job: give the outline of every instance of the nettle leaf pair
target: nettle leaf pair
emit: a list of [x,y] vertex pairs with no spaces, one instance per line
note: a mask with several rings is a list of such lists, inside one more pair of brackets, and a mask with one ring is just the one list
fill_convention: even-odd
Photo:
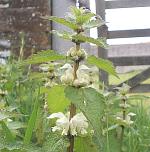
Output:
[[[104,107],[104,96],[92,85],[94,80],[90,77],[92,66],[95,66],[105,71],[109,74],[116,76],[115,69],[110,61],[95,57],[96,56],[89,56],[86,52],[81,46],[80,44],[85,43],[92,43],[97,45],[100,47],[107,47],[104,39],[102,38],[95,39],[87,36],[84,33],[85,31],[95,27],[98,27],[106,23],[97,15],[83,8],[70,7],[70,13],[67,13],[65,18],[61,18],[53,16],[47,17],[41,17],[63,25],[67,27],[72,30],[71,32],[65,31],[59,31],[53,30],[52,33],[55,34],[61,38],[72,41],[75,45],[68,51],[66,56],[61,54],[56,53],[56,51],[50,50],[43,51],[39,52],[28,59],[22,62],[21,65],[32,64],[37,64],[46,62],[50,62],[47,64],[53,64],[57,61],[61,66],[56,68],[55,65],[53,70],[48,69],[47,72],[54,77],[48,77],[53,85],[47,85],[41,88],[41,92],[47,94],[46,99],[47,104],[49,112],[54,113],[49,116],[50,119],[55,118],[59,118],[56,122],[56,126],[51,131],[60,131],[62,135],[67,135],[69,140],[69,144],[70,146],[68,151],[71,152],[73,151],[73,145],[75,145],[74,149],[75,149],[79,152],[88,150],[96,152],[97,148],[93,144],[91,140],[94,136],[94,140],[100,148],[102,145],[101,137],[102,133],[101,117],[102,118]],[[90,142],[90,144],[86,144],[85,141]],[[85,138],[85,134],[90,139]],[[76,135],[77,137],[73,140]],[[81,150],[78,148],[81,147]]]

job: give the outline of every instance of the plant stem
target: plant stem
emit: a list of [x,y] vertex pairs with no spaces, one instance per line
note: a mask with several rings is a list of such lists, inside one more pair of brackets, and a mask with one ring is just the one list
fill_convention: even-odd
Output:
[[[122,124],[121,129],[121,135],[120,142],[121,140],[120,151],[122,152],[123,150],[122,151],[123,144],[124,132],[125,128]],[[126,102],[125,95],[122,100],[124,105],[123,109],[122,107],[123,115],[123,120],[126,120],[126,109],[125,108]]]
[[[73,152],[74,150],[73,151],[74,147],[74,135],[73,137],[70,133],[70,131],[69,129],[68,137],[70,145],[67,150],[67,152]],[[73,70],[74,80],[77,79],[77,71],[79,67],[79,61],[78,60],[74,62],[74,66],[73,67],[74,69]],[[73,117],[76,113],[76,106],[72,103],[71,102],[70,109],[70,121],[72,117],[73,119]],[[76,51],[79,51],[80,49],[80,44],[78,43],[76,43]]]

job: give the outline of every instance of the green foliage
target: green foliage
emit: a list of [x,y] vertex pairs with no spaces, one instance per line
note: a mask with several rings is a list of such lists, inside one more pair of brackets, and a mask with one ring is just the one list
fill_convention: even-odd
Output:
[[63,39],[68,40],[72,40],[72,35],[74,35],[66,31],[61,31],[63,32],[59,31],[53,30],[50,32],[52,33]]
[[31,140],[33,131],[35,126],[35,123],[37,118],[37,114],[39,106],[39,102],[37,99],[34,104],[34,107],[31,115],[29,120],[27,128],[25,134],[24,140],[24,144],[29,144]]
[[66,138],[54,133],[51,133],[47,138],[47,143],[46,141],[43,147],[43,151],[46,152],[66,152],[67,148],[69,144],[67,138]]
[[48,107],[50,112],[53,113],[61,111],[63,111],[68,107],[70,102],[69,101],[65,96],[64,92],[65,88],[64,86],[58,85],[56,86],[55,86],[50,89],[46,89],[47,99]]
[[11,131],[10,129],[9,131],[9,129],[5,123],[6,122],[2,121],[0,123],[5,134],[6,140],[9,142],[14,142],[15,140],[14,136]]
[[43,17],[41,18],[51,20],[55,22],[66,26],[74,30],[77,30],[78,28],[78,26],[74,24],[69,21],[65,20],[67,19],[57,17],[55,16],[50,16],[48,17]]
[[109,74],[113,75],[117,77],[117,75],[114,67],[112,63],[108,60],[103,59],[95,57],[96,56],[89,56],[87,60],[88,63],[96,66],[101,69],[105,71]]
[[37,64],[45,62],[54,61],[59,60],[63,60],[66,58],[64,56],[59,54],[52,50],[48,50],[39,52],[38,53],[31,56],[27,59],[21,62],[20,65],[35,64]]
[[104,109],[104,96],[96,91],[94,90],[96,89],[89,88],[79,89],[71,87],[67,87],[65,91],[66,95],[66,97],[80,109],[84,114],[87,118],[88,120],[95,132],[95,136],[97,141],[95,142],[98,142],[99,146],[103,146],[101,144],[101,137],[100,137],[102,134],[102,127],[101,120],[103,115]]
[[96,44],[98,46],[105,48],[106,47],[106,43],[104,39],[99,38],[95,39],[91,37],[86,36],[79,34],[72,36],[73,41],[75,42],[79,42],[83,43],[84,42]]
[[53,29],[52,33],[55,34],[61,38],[65,39],[66,40],[70,40],[74,42],[83,43],[90,43],[95,44],[99,46],[104,48],[107,47],[105,40],[101,38],[94,39],[94,38],[86,36],[81,34],[77,34],[73,33],[74,34],[64,31],[62,32],[54,30]]
[[91,138],[92,137],[76,137],[75,140],[75,148],[74,148],[76,152],[98,152],[98,150],[96,146],[93,142]]

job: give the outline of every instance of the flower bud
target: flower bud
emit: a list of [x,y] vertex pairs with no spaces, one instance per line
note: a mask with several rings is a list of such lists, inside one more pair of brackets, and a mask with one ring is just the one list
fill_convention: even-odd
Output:
[[76,48],[72,47],[67,53],[68,58],[69,57],[74,61],[79,61],[84,60],[87,56],[87,54],[84,49],[76,50]]

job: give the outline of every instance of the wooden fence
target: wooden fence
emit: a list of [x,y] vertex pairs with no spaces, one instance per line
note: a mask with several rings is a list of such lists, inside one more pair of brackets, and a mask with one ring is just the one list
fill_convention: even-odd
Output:
[[[105,19],[105,10],[108,9],[124,8],[141,7],[146,7],[150,6],[150,1],[144,0],[124,0],[110,1],[100,0],[96,0],[96,3],[97,13],[102,16],[103,19]],[[103,58],[106,58],[110,60],[114,63],[115,66],[125,66],[146,65],[150,65],[150,56],[142,56],[122,57],[112,57],[108,58],[108,55],[107,50],[100,48],[99,49],[99,56]],[[124,38],[139,37],[150,37],[150,29],[140,29],[128,30],[108,31],[108,29],[105,25],[105,27],[99,28],[98,31],[99,36],[106,36],[108,40],[109,39]],[[123,82],[124,83],[126,83],[131,86],[131,92],[150,92],[150,85],[148,84],[140,84],[144,81],[149,78],[150,78],[150,67],[139,74],[128,80]],[[106,74],[107,73],[102,72],[101,76],[103,81],[107,84],[108,84],[108,78]],[[122,83],[118,85],[119,86],[123,85],[122,84]]]

